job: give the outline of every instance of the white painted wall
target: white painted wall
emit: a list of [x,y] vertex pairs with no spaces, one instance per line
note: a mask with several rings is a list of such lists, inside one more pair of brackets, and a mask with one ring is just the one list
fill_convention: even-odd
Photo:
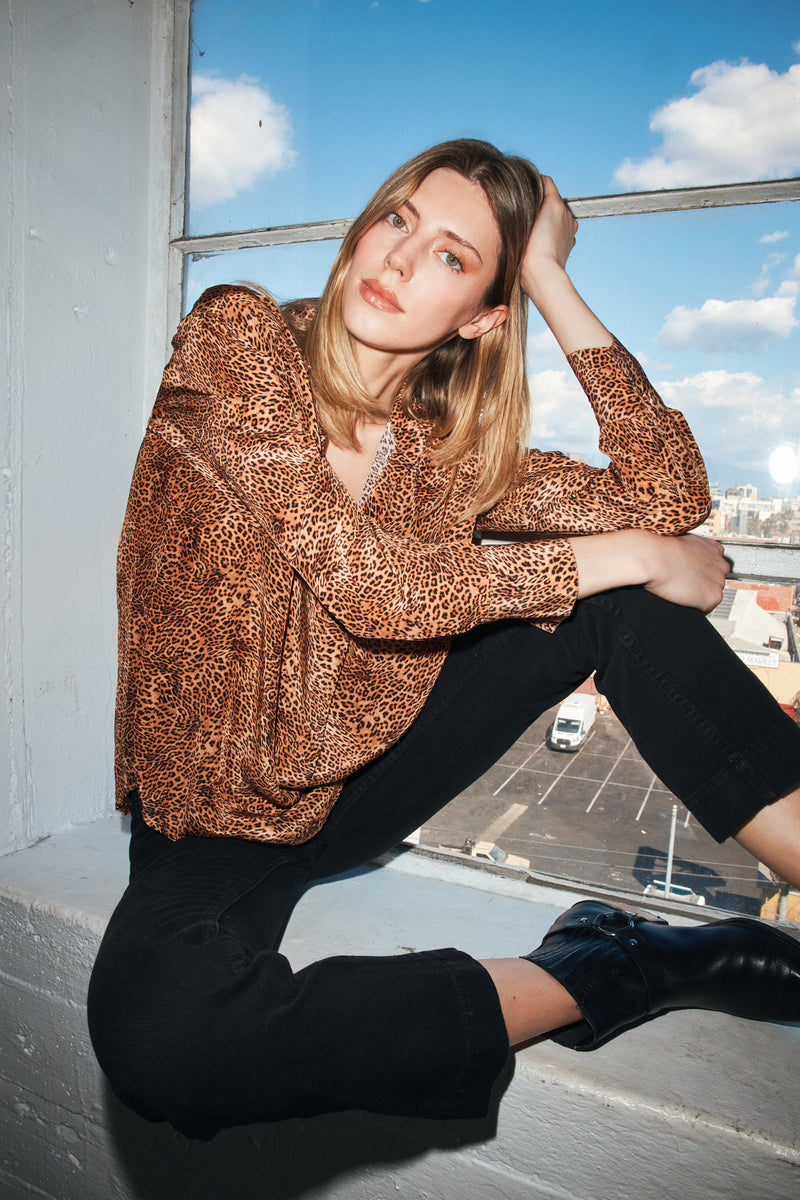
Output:
[[112,802],[112,736],[116,646],[114,556],[135,455],[165,356],[174,4],[169,0],[3,0],[0,17],[0,60],[5,108],[0,123],[0,195],[3,208],[0,276],[4,281],[5,334],[0,350],[4,381],[2,451],[3,521],[3,667],[5,704],[0,762],[8,787],[0,797],[0,854],[109,810]]

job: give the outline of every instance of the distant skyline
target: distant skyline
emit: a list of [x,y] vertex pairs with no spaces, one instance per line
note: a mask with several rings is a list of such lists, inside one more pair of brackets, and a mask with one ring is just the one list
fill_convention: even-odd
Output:
[[[462,0],[194,0],[190,233],[354,216],[392,167],[426,145],[450,136],[479,136],[531,157],[569,196],[800,175],[800,6],[795,2],[677,1],[657,6],[626,0],[601,4],[580,0],[563,7],[529,0],[497,0],[490,10]],[[703,450],[711,477],[724,488],[751,481],[766,496],[768,455],[781,443],[800,444],[800,204],[787,202],[733,209],[583,221],[570,268],[577,285],[600,316],[640,360],[667,403],[684,410]],[[576,452],[599,463],[593,418],[560,352],[537,318],[531,321],[529,364],[534,402],[534,444]],[[188,302],[213,281],[246,278],[265,284],[279,299],[319,293],[337,247],[328,242],[205,258],[189,265]]]

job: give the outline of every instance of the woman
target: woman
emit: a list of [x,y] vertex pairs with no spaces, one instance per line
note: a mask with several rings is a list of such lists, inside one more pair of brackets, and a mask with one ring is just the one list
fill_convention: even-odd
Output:
[[[211,289],[181,324],[134,475],[119,557],[120,671],[117,716],[118,805],[132,812],[131,883],[108,926],[89,989],[89,1019],[97,1055],[119,1096],[141,1113],[203,1138],[228,1125],[350,1108],[441,1117],[480,1115],[510,1047],[547,1033],[584,1050],[668,1007],[698,1006],[758,1019],[800,1020],[800,949],[791,938],[749,920],[731,920],[688,931],[592,902],[581,903],[557,921],[540,948],[523,958],[477,962],[455,949],[384,958],[326,959],[294,975],[277,948],[292,907],[306,882],[345,870],[396,844],[499,757],[532,721],[596,669],[599,685],[657,773],[719,840],[732,835],[787,878],[800,876],[800,732],[717,637],[702,614],[718,602],[727,568],[718,544],[686,533],[707,514],[703,465],[683,418],[662,405],[637,365],[578,297],[564,269],[578,228],[551,181],[483,142],[455,141],[427,151],[396,171],[353,224],[319,305],[290,305],[286,321],[268,298],[244,287]],[[595,409],[610,467],[597,470],[555,454],[525,453],[528,405],[523,354],[528,296],[553,330]],[[475,526],[546,535],[507,547],[473,545]]]

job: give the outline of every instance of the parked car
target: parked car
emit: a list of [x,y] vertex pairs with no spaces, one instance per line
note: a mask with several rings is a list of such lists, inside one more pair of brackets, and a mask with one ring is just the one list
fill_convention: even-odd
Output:
[[578,751],[587,738],[594,724],[596,712],[594,696],[584,693],[573,693],[562,702],[552,726],[548,732],[548,744],[551,749],[573,753]]
[[511,854],[503,850],[494,843],[483,841],[477,841],[469,852],[471,856],[503,865],[524,867],[529,868],[530,860],[522,856]]
[[665,880],[654,879],[644,888],[643,895],[648,896],[656,896],[663,899],[668,899],[681,901],[702,906],[706,904],[706,899],[704,895],[694,892],[691,888],[681,885],[671,883],[668,891]]
[[486,841],[475,841],[468,837],[460,847],[440,845],[440,849],[456,850],[460,853],[500,865],[513,866],[518,866],[526,868],[530,868],[530,860],[524,857],[508,853],[492,842]]

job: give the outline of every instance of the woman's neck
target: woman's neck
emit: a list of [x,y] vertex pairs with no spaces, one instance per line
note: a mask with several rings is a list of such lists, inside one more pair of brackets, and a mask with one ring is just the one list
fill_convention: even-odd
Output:
[[354,348],[360,372],[367,391],[373,400],[376,408],[388,421],[397,395],[408,372],[421,358],[421,354],[391,354],[356,343]]

